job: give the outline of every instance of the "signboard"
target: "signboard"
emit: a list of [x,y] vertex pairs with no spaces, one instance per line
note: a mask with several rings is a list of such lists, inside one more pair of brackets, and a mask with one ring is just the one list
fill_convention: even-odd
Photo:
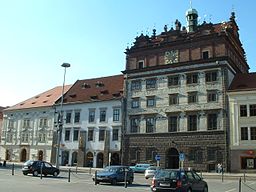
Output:
[[156,161],[160,161],[160,155],[156,155],[155,158]]
[[181,152],[180,154],[179,152],[179,159],[180,161],[184,161],[185,159],[185,154]]

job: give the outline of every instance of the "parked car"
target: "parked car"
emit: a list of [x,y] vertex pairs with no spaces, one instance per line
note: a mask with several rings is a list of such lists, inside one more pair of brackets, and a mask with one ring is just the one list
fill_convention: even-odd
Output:
[[154,192],[162,191],[183,192],[183,191],[190,192],[194,191],[201,192],[208,192],[208,186],[206,182],[194,171],[190,170],[186,171],[187,170],[169,169],[162,169],[158,171],[157,171],[156,175],[153,178],[151,186],[151,190]]
[[50,175],[54,175],[52,176],[57,177],[59,175],[60,171],[59,169],[55,167],[51,164],[47,162],[43,161],[28,160],[23,164],[22,171],[24,175],[31,174],[33,174],[33,176],[39,176],[37,175],[41,174],[41,168],[42,170],[42,174],[45,176]]
[[[134,174],[132,170],[127,166],[107,166],[107,167],[102,170],[103,171],[98,171],[95,179],[95,175],[94,174],[92,178],[98,185],[100,182],[111,183],[112,185],[116,185],[118,181],[119,182],[124,182],[125,180],[125,172],[127,173],[126,178],[126,182],[127,180],[128,184],[132,184],[132,183],[134,180]],[[95,180],[96,178],[96,182]]]
[[147,168],[151,166],[150,164],[137,164],[134,166],[130,166],[131,169],[135,172],[140,173],[144,173]]
[[158,169],[158,167],[156,166],[152,166],[148,167],[145,171],[145,179],[152,178],[153,178],[153,177]]

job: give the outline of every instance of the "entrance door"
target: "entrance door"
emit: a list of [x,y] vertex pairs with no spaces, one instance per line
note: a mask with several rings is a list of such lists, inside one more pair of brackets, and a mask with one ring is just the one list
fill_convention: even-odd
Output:
[[90,152],[88,152],[86,156],[86,167],[93,167],[93,154]]
[[120,161],[119,154],[117,153],[113,153],[111,156],[111,165],[120,165]]
[[8,150],[6,150],[5,156],[5,160],[10,160],[10,151]]
[[72,153],[72,166],[77,165],[77,152],[76,151]]
[[98,153],[97,156],[97,168],[103,168],[103,153]]
[[26,149],[22,149],[20,156],[20,160],[21,162],[25,162],[26,161],[27,153]]
[[171,148],[167,150],[166,153],[166,163],[165,167],[169,169],[178,169],[179,167],[179,153],[176,148]]

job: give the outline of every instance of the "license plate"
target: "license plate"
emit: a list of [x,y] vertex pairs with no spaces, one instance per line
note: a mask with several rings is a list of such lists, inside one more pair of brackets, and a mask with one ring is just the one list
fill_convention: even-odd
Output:
[[166,183],[160,183],[160,186],[165,187],[170,187],[170,184]]

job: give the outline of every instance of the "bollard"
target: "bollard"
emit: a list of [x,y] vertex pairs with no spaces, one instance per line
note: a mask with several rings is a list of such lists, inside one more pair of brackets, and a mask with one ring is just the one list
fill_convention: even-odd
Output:
[[241,192],[241,176],[239,179],[239,192]]
[[77,164],[76,167],[76,173],[77,175],[78,168]]
[[70,177],[71,169],[69,169],[68,172],[68,182],[70,182]]
[[97,179],[97,169],[95,172],[95,177],[94,182],[95,180],[95,185],[97,185],[98,184]]
[[91,176],[91,170],[92,168],[90,166],[89,173]]
[[201,174],[201,178],[203,178],[202,171],[201,169],[200,174]]
[[224,171],[222,171],[222,183],[224,180]]
[[246,178],[245,169],[244,172],[244,182],[246,182]]
[[14,162],[12,165],[12,175],[14,175]]
[[127,171],[125,169],[125,176],[124,183],[125,183],[124,187],[127,188]]
[[42,175],[43,163],[41,163],[40,170],[40,179],[42,179]]

